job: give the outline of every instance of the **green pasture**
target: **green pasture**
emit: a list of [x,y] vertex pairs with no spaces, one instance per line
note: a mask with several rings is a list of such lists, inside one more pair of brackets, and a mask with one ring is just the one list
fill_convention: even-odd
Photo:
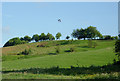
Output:
[[[76,78],[74,79],[80,78],[84,79],[89,78],[94,78],[102,77],[109,78],[111,75],[114,79],[115,78],[120,74],[114,69],[113,73],[115,74],[114,76],[112,73],[105,69],[106,73],[104,73],[104,70],[102,71],[99,70],[100,67],[104,66],[108,69],[107,65],[109,65],[113,63],[113,59],[117,58],[116,57],[114,51],[114,45],[115,41],[113,40],[94,40],[92,41],[97,43],[97,46],[94,48],[93,46],[92,48],[88,47],[88,40],[73,40],[75,41],[68,40],[64,40],[62,41],[43,41],[45,42],[32,43],[20,45],[8,47],[3,48],[3,54],[4,53],[2,57],[3,63],[2,61],[3,78],[15,78],[15,77],[19,79],[22,78],[45,78],[51,79],[51,78],[55,79],[64,78]],[[17,54],[25,49],[29,49],[29,47],[32,51],[31,54],[27,55],[17,55]],[[44,43],[45,45],[45,47],[37,47],[38,43],[39,45],[40,43]],[[58,46],[60,48],[60,52],[58,55],[55,51]],[[91,71],[93,68],[89,68],[93,66],[96,70],[95,73],[89,74],[89,72],[95,71],[93,70]],[[74,48],[74,51],[72,52],[68,51],[71,49],[69,48]],[[84,72],[85,67],[88,68],[88,72],[85,70]],[[77,67],[80,69],[76,69],[72,70],[71,69]],[[102,72],[107,75],[102,75]],[[6,53],[4,50],[8,50]],[[81,70],[80,67],[83,69],[84,70]],[[57,71],[56,69],[57,67]],[[54,72],[55,70],[55,74]],[[98,70],[98,74],[97,72]]]

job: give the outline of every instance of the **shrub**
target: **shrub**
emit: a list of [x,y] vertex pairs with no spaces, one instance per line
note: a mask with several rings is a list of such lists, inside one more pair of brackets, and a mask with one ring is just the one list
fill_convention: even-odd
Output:
[[58,46],[54,49],[56,49],[56,54],[59,54],[60,52],[60,47]]
[[70,52],[74,52],[75,50],[73,46],[71,49],[70,47]]
[[38,47],[45,47],[45,45],[43,44],[39,45],[36,46]]
[[117,40],[118,40],[118,36],[115,36],[114,39]]
[[115,44],[115,51],[119,61],[120,61],[120,40],[117,40]]
[[96,48],[97,44],[97,42],[95,40],[93,43],[94,48]]
[[59,46],[61,44],[56,44],[56,46]]
[[25,49],[25,50],[17,54],[18,55],[27,55],[31,53],[32,52],[31,49],[26,50],[28,49]]
[[39,47],[46,47],[47,42],[46,44],[45,42],[43,43],[42,43],[36,46]]
[[104,38],[106,40],[110,40],[111,38],[111,36],[109,35],[105,35]]
[[92,45],[92,40],[88,40],[88,47],[90,47],[91,48],[93,44]]

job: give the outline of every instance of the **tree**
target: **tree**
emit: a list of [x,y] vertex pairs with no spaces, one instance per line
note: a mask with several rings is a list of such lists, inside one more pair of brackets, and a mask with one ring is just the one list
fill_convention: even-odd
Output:
[[117,40],[118,40],[118,36],[115,36],[114,39]]
[[66,39],[69,39],[70,37],[71,36],[66,36]]
[[81,30],[80,28],[78,35],[79,33],[79,38],[82,39],[80,38],[84,38],[84,41],[87,36],[87,34],[86,29],[81,28]]
[[72,37],[79,39],[79,29],[74,30],[76,29],[74,29],[71,35],[72,35]]
[[104,39],[106,40],[110,40],[111,38],[111,36],[109,35],[104,35]]
[[22,41],[25,39],[22,37],[19,39]]
[[29,42],[33,39],[32,38],[26,35],[24,38],[24,40]]
[[115,50],[117,57],[118,55],[118,59],[120,62],[120,40],[117,40],[115,44]]
[[55,37],[53,35],[52,40],[55,40]]
[[114,36],[113,36],[109,39],[114,40]]
[[46,40],[46,35],[44,33],[40,33],[42,34],[38,37],[41,39],[38,40]]
[[37,34],[33,35],[32,40],[35,40],[37,43],[39,40],[39,36],[40,35]]
[[90,26],[86,29],[82,29],[84,28],[73,30],[73,31],[71,35],[72,35],[72,37],[79,39],[80,39],[84,38],[85,41],[85,37],[86,38],[92,38],[90,39],[98,37],[101,38],[102,36],[102,34],[95,28],[97,27]]
[[61,35],[61,33],[59,31],[56,35],[56,39],[60,39]]
[[46,39],[50,40],[54,40],[54,36],[51,34],[49,32],[46,36]]
[[6,42],[4,46],[2,47],[12,46],[24,43],[18,38],[20,37],[16,37],[14,38],[13,38]]
[[99,37],[99,39],[103,39],[103,35],[98,31],[97,30],[96,37]]
[[87,29],[87,38],[92,38],[90,39],[95,38],[98,36],[98,32],[96,28],[97,27],[89,26]]

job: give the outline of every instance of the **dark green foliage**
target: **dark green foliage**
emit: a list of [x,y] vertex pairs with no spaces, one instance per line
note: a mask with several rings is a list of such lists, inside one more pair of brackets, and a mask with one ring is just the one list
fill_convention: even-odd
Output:
[[111,40],[114,40],[114,37],[111,37]]
[[18,55],[27,55],[31,53],[32,52],[31,49],[26,50],[28,49],[25,49],[25,50],[17,54]]
[[37,43],[40,39],[40,41],[49,40],[55,40],[55,38],[52,34],[48,33],[46,36],[44,33],[41,33],[40,37],[38,34],[33,35],[32,40],[35,40]]
[[41,39],[38,39],[42,41],[47,39],[46,35],[44,33],[40,33],[42,34],[38,37]]
[[66,36],[66,39],[69,39],[70,37],[71,36]]
[[97,27],[89,26],[86,31],[87,31],[87,38],[92,38],[90,39],[97,37],[95,36],[100,36],[96,34],[99,34],[96,28]]
[[60,39],[61,35],[61,33],[59,31],[56,35],[56,39]]
[[[27,72],[25,73],[40,74],[44,74],[59,75],[64,75],[68,76],[72,75],[70,76],[74,75],[72,76],[78,75],[76,76],[81,75],[95,75],[95,74],[99,75],[99,76],[94,78],[98,78],[98,79],[98,80],[96,80],[93,79],[92,81],[94,80],[95,81],[107,81],[105,80],[109,81],[113,81],[115,80],[116,81],[116,80],[119,81],[120,77],[119,75],[114,77],[115,76],[104,77],[100,77],[101,74],[102,75],[111,74],[112,76],[112,73],[117,72],[119,72],[119,69],[120,65],[114,64],[110,64],[108,65],[100,66],[96,66],[92,65],[88,67],[83,67],[85,66],[81,67],[76,67],[71,65],[71,67],[69,68],[60,68],[59,66],[48,68],[33,68],[25,69],[17,70],[5,71],[1,71],[5,74],[6,73],[20,73],[20,72],[22,73]],[[90,79],[89,80],[85,80],[85,81],[89,81]],[[111,79],[115,79],[113,80],[109,80]],[[100,80],[99,79],[100,79],[104,79],[102,80]],[[79,81],[79,79],[77,80]]]
[[40,35],[37,34],[33,35],[32,40],[35,40],[37,43],[39,40],[39,36]]
[[19,39],[22,41],[25,39],[22,37]]
[[98,37],[101,38],[102,36],[102,34],[95,28],[97,27],[90,26],[86,29],[81,29],[83,28],[74,30],[73,31],[71,35],[75,38],[80,39],[84,38],[85,41],[85,38],[92,38],[90,39]]
[[46,40],[55,40],[54,36],[52,34],[48,33],[46,36]]
[[111,36],[109,35],[105,35],[104,38],[106,40],[110,40],[111,38]]
[[65,50],[65,52],[74,52],[75,50],[74,46],[73,48],[72,46],[69,50]]
[[117,57],[118,55],[118,59],[120,62],[120,40],[117,40],[115,44],[115,50]]
[[53,35],[52,40],[55,40],[55,37]]
[[118,36],[120,39],[120,32]]
[[118,36],[114,36],[106,35],[104,37],[105,40],[117,40],[118,38]]
[[118,40],[118,36],[115,36],[114,39],[117,40]]
[[74,38],[81,39],[82,37],[81,33],[82,34],[81,30],[82,32],[82,29],[75,29],[77,30],[73,30],[72,34],[71,34]]
[[7,42],[6,42],[4,46],[2,47],[12,46],[20,44],[28,43],[27,42],[23,40],[22,42],[18,37],[16,37],[11,39]]
[[33,39],[32,38],[26,35],[24,38],[24,40],[29,42]]

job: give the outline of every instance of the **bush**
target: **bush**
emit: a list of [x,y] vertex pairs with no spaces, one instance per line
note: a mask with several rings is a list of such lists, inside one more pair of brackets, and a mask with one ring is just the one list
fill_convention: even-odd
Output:
[[93,48],[91,47],[96,48],[97,44],[97,42],[95,41],[93,42],[92,40],[88,40],[88,47]]
[[36,46],[39,47],[46,47],[47,42],[46,44],[45,42],[43,43],[42,43]]
[[106,40],[110,40],[111,38],[111,36],[109,35],[105,35],[104,38]]
[[114,39],[117,40],[118,40],[118,36],[115,36]]
[[25,49],[25,50],[17,54],[18,55],[27,55],[31,53],[32,52],[31,49],[26,50],[28,49]]
[[94,48],[96,48],[97,44],[97,42],[95,40],[93,43]]
[[75,50],[73,46],[71,49],[70,47],[70,52],[74,52]]
[[56,44],[56,46],[59,46],[61,44]]
[[45,47],[45,45],[43,44],[39,45],[36,46],[38,47]]
[[115,44],[115,51],[119,61],[120,61],[120,40],[117,40]]
[[56,54],[59,54],[60,52],[60,47],[58,46],[54,49],[56,49]]
[[88,40],[88,47],[90,47],[91,48],[93,44],[92,45],[92,40]]

